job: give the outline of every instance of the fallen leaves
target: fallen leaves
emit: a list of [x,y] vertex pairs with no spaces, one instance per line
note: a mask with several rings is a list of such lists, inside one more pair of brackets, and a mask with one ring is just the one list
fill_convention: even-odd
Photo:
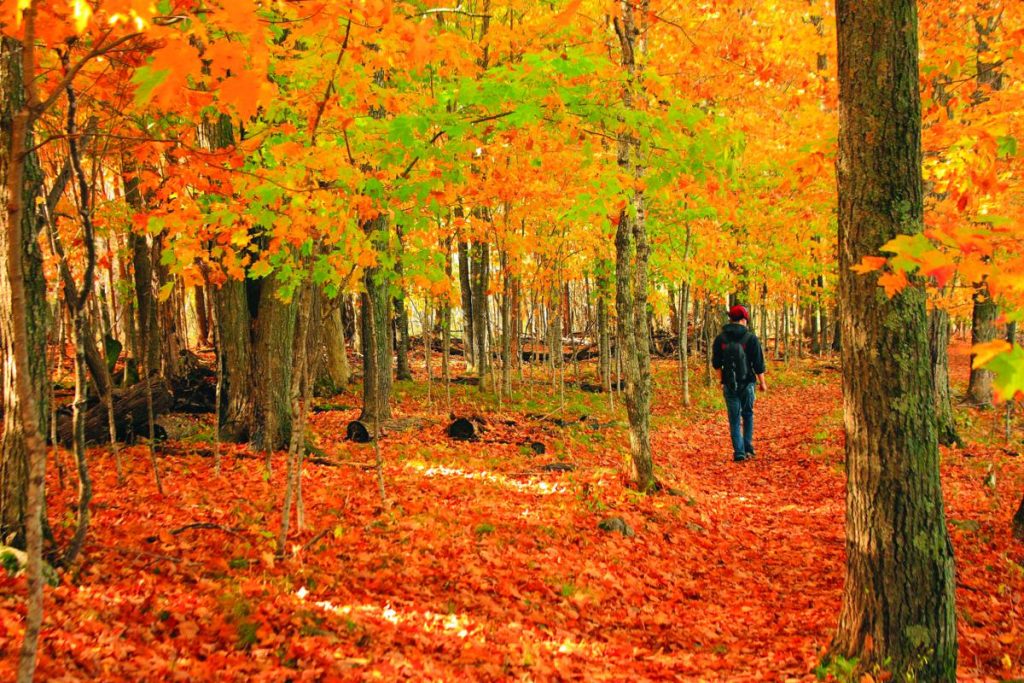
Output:
[[[694,500],[663,495],[644,497],[627,488],[617,468],[626,439],[620,426],[592,433],[570,421],[563,427],[504,413],[479,443],[450,443],[440,422],[393,434],[382,443],[390,505],[381,508],[372,474],[357,467],[305,467],[303,481],[306,527],[289,539],[289,552],[276,555],[272,530],[278,524],[283,464],[265,477],[261,459],[228,449],[219,480],[208,458],[192,457],[184,447],[160,459],[168,495],[155,498],[145,449],[123,449],[129,484],[118,490],[110,454],[95,450],[95,519],[83,562],[48,594],[41,677],[50,680],[275,680],[586,678],[590,680],[808,680],[835,627],[843,574],[843,480],[835,465],[842,455],[837,386],[828,378],[814,385],[781,387],[758,406],[758,459],[738,468],[727,456],[724,416],[713,410],[680,416],[671,396],[659,401],[653,438],[663,479],[685,487]],[[953,452],[944,461],[951,518],[978,520],[979,527],[952,525],[959,566],[963,681],[1018,672],[1024,653],[1010,606],[1024,591],[1021,555],[999,531],[1009,503],[983,487],[972,460]],[[4,579],[0,608],[0,678],[11,672],[20,636],[21,580]],[[320,446],[331,459],[370,462],[371,448],[335,440],[351,413],[333,410],[312,417]],[[49,514],[59,537],[70,533],[61,522],[75,494],[52,483]],[[1001,457],[1000,486],[1021,485],[1024,463]],[[620,517],[636,536],[601,532],[596,525],[606,517]],[[521,446],[524,434],[555,449],[543,457]],[[576,464],[574,472],[546,471],[539,466],[551,461]],[[397,405],[407,415],[425,410],[416,400],[404,398]]]

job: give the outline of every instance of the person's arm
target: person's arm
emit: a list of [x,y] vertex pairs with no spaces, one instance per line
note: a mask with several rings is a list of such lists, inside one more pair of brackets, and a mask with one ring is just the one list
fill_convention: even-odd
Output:
[[712,344],[712,368],[719,371],[719,376],[721,379],[721,372],[723,365],[723,360],[720,348],[720,341],[723,335],[718,335]]
[[763,350],[759,339],[755,335],[754,342],[753,367],[758,386],[761,391],[767,391],[768,387],[766,382],[765,375],[766,371]]

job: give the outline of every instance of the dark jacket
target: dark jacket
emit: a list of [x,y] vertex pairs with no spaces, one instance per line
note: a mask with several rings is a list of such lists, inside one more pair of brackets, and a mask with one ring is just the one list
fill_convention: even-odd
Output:
[[714,341],[712,352],[712,364],[714,369],[722,369],[724,362],[724,352],[727,344],[732,340],[740,341],[745,334],[750,333],[745,348],[748,367],[748,372],[743,384],[750,384],[756,382],[756,375],[765,374],[765,365],[762,347],[756,335],[745,326],[737,323],[730,323],[725,325],[722,332]]

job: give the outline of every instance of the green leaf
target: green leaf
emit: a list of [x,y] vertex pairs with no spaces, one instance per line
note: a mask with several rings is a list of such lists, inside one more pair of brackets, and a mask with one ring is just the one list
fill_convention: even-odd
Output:
[[252,265],[249,270],[249,278],[256,279],[268,276],[273,272],[273,267],[265,260],[261,259]]
[[148,66],[143,66],[136,70],[130,81],[136,86],[135,97],[135,107],[143,107],[149,103],[153,96],[156,89],[166,80],[170,73],[168,69],[154,70]]
[[1004,136],[997,139],[998,156],[1003,158],[1014,157],[1018,155],[1019,145],[1017,139],[1011,136]]
[[1015,345],[1010,351],[996,356],[984,366],[995,374],[993,380],[997,391],[1004,400],[1008,400],[1020,393],[1024,393],[1024,348]]

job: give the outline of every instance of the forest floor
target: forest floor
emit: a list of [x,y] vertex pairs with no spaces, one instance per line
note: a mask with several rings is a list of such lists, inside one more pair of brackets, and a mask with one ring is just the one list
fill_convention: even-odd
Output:
[[[166,494],[157,494],[145,445],[122,448],[127,484],[119,487],[109,449],[90,451],[95,491],[92,526],[83,557],[48,594],[38,681],[513,679],[811,681],[836,625],[844,572],[842,422],[837,361],[825,359],[772,369],[770,391],[756,403],[756,460],[732,463],[720,398],[695,375],[692,407],[680,407],[673,363],[658,362],[653,447],[659,479],[686,495],[637,495],[620,475],[629,444],[620,409],[611,413],[606,396],[567,389],[563,401],[540,379],[501,407],[469,386],[452,386],[452,412],[484,415],[488,428],[476,443],[449,441],[443,387],[434,386],[429,406],[424,382],[396,384],[396,412],[413,426],[390,434],[380,443],[387,502],[379,498],[373,447],[344,442],[344,427],[357,413],[354,393],[330,399],[330,411],[313,414],[311,428],[323,460],[303,466],[304,528],[292,533],[283,558],[274,552],[284,488],[284,455],[275,455],[268,475],[262,454],[224,446],[223,473],[214,475],[209,420],[195,422],[190,436],[162,445],[157,456]],[[1024,489],[1020,431],[1009,447],[993,434],[994,414],[963,411],[966,448],[943,451],[943,479],[957,566],[961,680],[998,681],[1024,677],[1024,545],[1012,541],[1008,524]],[[0,574],[0,680],[11,680],[22,629],[24,581]],[[66,540],[74,526],[75,482],[49,467],[49,519],[59,539]],[[620,516],[636,535],[601,531],[599,521]],[[966,377],[966,350],[957,346],[953,354],[955,382]],[[543,468],[555,463],[574,466],[570,472]]]

